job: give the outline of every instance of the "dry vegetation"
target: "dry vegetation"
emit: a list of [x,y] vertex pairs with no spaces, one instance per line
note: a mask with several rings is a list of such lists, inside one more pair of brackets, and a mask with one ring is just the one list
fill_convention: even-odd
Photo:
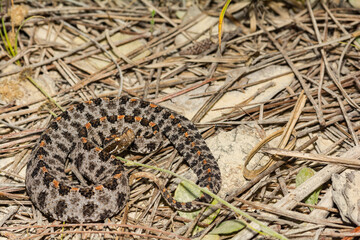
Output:
[[[228,220],[241,219],[255,229],[262,229],[220,203],[215,208],[221,209],[210,220],[203,211],[193,217],[181,215],[166,205],[157,188],[144,178],[132,185],[128,207],[104,223],[84,224],[72,224],[50,221],[34,208],[25,191],[24,174],[28,157],[38,138],[55,114],[75,103],[98,97],[112,97],[120,94],[142,98],[171,108],[190,118],[209,141],[221,134],[227,138],[242,141],[219,142],[210,149],[221,148],[226,150],[214,157],[225,156],[223,162],[219,160],[225,186],[219,196],[282,235],[283,239],[340,239],[347,236],[360,236],[354,229],[360,222],[359,191],[360,183],[357,171],[339,176],[346,169],[359,169],[360,101],[360,46],[359,35],[360,11],[345,1],[301,1],[289,0],[267,1],[233,1],[227,11],[221,48],[217,44],[217,20],[225,1],[217,0],[189,0],[63,1],[2,1],[2,14],[0,61],[0,237],[11,239],[175,239],[187,239],[194,236],[206,237],[221,224],[234,222]],[[188,167],[176,153],[170,143],[150,156],[132,155],[128,158],[183,174]],[[239,230],[237,225],[218,228],[218,236],[213,232],[213,239],[232,239],[271,238],[248,229]],[[250,155],[260,152],[274,155],[272,163],[254,173],[244,162],[254,162]],[[279,130],[280,143],[272,148],[249,145],[251,131],[260,136],[257,142],[268,143],[274,130]],[[150,170],[169,183],[173,191],[179,182],[168,176]],[[246,155],[230,157],[230,152],[247,145]],[[304,173],[313,177],[298,187],[299,175]],[[128,169],[130,173],[149,170],[134,167]],[[314,190],[317,194],[312,201],[304,201]],[[231,158],[235,158],[235,168],[227,165]],[[246,177],[248,181],[243,180],[243,168]],[[236,137],[235,130],[243,133]]]

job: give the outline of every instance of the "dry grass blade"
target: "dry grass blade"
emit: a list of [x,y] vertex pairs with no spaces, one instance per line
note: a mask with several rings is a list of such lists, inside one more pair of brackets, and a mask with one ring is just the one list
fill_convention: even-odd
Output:
[[268,148],[264,148],[263,151],[270,154],[285,157],[292,157],[300,159],[313,161],[326,163],[343,165],[354,168],[360,168],[360,162],[356,159],[350,159],[338,157],[324,156],[326,155],[317,154],[305,153],[297,151],[293,151],[284,149]]

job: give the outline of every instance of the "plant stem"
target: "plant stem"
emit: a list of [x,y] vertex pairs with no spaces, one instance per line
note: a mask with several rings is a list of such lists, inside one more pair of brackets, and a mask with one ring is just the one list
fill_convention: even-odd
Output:
[[60,110],[64,112],[65,111],[51,96],[46,93],[47,92],[43,90],[41,86],[36,83],[32,78],[32,77],[28,75],[25,77],[27,77],[29,81],[43,93],[49,100],[57,106]]

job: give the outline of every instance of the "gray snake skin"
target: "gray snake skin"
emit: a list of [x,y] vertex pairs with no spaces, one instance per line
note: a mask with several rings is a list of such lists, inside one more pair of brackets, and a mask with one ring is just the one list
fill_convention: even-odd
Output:
[[[220,190],[221,182],[220,171],[216,161],[195,126],[186,118],[168,109],[149,102],[124,96],[119,98],[101,98],[75,105],[64,112],[51,123],[41,136],[30,156],[27,167],[26,176],[26,190],[33,204],[48,218],[69,222],[93,222],[100,221],[117,214],[125,205],[129,197],[129,191],[128,178],[121,162],[108,152],[104,151],[111,136],[118,136],[127,129],[131,129],[135,135],[135,140],[129,147],[131,151],[144,154],[156,150],[165,135],[196,174],[199,186],[206,187],[215,194]],[[184,211],[198,210],[202,206],[193,202],[178,202],[172,198],[165,187],[161,192],[164,198],[172,208]],[[86,185],[79,183],[74,183],[64,171],[66,164],[70,160],[86,181]],[[210,202],[211,198],[207,195],[203,195],[194,201]]]

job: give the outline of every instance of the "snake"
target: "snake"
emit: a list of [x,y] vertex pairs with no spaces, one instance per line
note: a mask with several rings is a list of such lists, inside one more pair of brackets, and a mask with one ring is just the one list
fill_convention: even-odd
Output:
[[[127,151],[142,154],[147,154],[157,150],[166,137],[198,177],[197,183],[200,187],[208,189],[215,194],[219,192],[221,185],[221,173],[217,162],[201,135],[192,122],[185,117],[169,109],[147,101],[127,96],[112,98],[98,98],[73,105],[54,119],[43,132],[36,143],[28,159],[25,181],[26,191],[32,203],[44,215],[50,219],[75,223],[98,222],[117,215],[125,206],[129,198],[130,187],[126,169],[123,163],[116,156],[118,146],[125,145]],[[192,211],[202,207],[202,202],[210,202],[212,198],[204,193],[193,201],[189,202],[179,202],[174,199],[167,188],[163,186],[160,192],[170,207],[182,211]],[[70,163],[81,176],[83,181],[66,171]],[[132,136],[132,140],[128,141],[126,136]]]

